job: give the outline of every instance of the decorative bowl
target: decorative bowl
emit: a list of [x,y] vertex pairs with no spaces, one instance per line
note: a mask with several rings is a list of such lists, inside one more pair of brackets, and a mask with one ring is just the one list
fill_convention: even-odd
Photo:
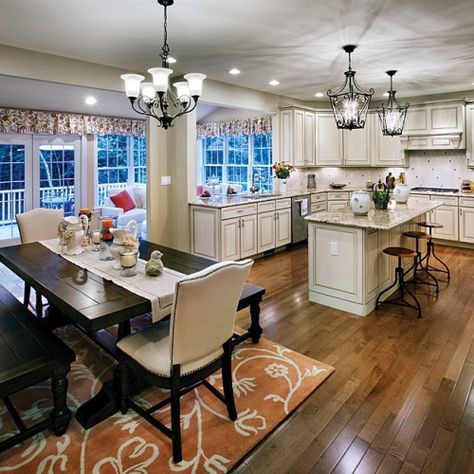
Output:
[[341,189],[345,187],[347,185],[345,184],[339,184],[331,183],[329,186],[333,189]]

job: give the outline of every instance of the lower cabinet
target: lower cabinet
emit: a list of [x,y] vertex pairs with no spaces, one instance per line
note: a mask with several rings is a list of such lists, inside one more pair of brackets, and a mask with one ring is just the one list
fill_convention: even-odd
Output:
[[221,260],[236,260],[257,254],[257,220],[256,215],[243,216],[245,217],[229,219],[221,221]]
[[474,198],[460,198],[459,217],[459,242],[474,243]]
[[[281,199],[276,201],[270,201],[263,203],[259,203],[258,211],[258,253],[263,252],[291,243],[291,199]],[[274,210],[268,210],[271,206],[272,202]]]

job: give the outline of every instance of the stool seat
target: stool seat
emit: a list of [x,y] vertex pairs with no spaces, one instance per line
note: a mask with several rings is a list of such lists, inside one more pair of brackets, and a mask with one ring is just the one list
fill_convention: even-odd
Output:
[[407,231],[402,233],[404,234],[402,235],[409,237],[417,239],[428,239],[429,237],[429,236],[426,232],[420,231]]
[[423,227],[426,227],[431,229],[436,228],[442,228],[445,226],[443,225],[438,223],[432,222],[427,222],[423,221],[425,222],[420,222],[416,225]]
[[388,247],[384,249],[383,248],[383,252],[389,255],[399,257],[413,257],[417,255],[415,251],[411,249],[403,247]]

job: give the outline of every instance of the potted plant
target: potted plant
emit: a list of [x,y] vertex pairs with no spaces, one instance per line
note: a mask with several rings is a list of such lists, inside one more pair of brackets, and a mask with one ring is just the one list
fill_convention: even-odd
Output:
[[379,178],[379,182],[374,185],[372,193],[372,199],[374,202],[376,209],[387,209],[388,203],[390,199],[390,190],[385,182],[384,184]]
[[273,164],[273,168],[275,172],[275,177],[279,179],[275,183],[278,187],[277,191],[282,192],[286,192],[286,179],[290,176],[290,172],[294,171],[294,167],[288,163],[282,162],[278,162]]

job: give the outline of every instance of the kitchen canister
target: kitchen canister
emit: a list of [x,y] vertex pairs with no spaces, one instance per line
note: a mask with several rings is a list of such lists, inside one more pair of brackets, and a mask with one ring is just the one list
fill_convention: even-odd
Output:
[[410,188],[405,184],[400,184],[400,183],[395,186],[395,187],[393,191],[393,195],[397,203],[404,204],[406,203],[409,197],[410,192]]
[[367,215],[369,210],[371,201],[369,193],[365,191],[356,191],[351,194],[350,204],[353,211],[354,215],[358,215],[362,216]]

